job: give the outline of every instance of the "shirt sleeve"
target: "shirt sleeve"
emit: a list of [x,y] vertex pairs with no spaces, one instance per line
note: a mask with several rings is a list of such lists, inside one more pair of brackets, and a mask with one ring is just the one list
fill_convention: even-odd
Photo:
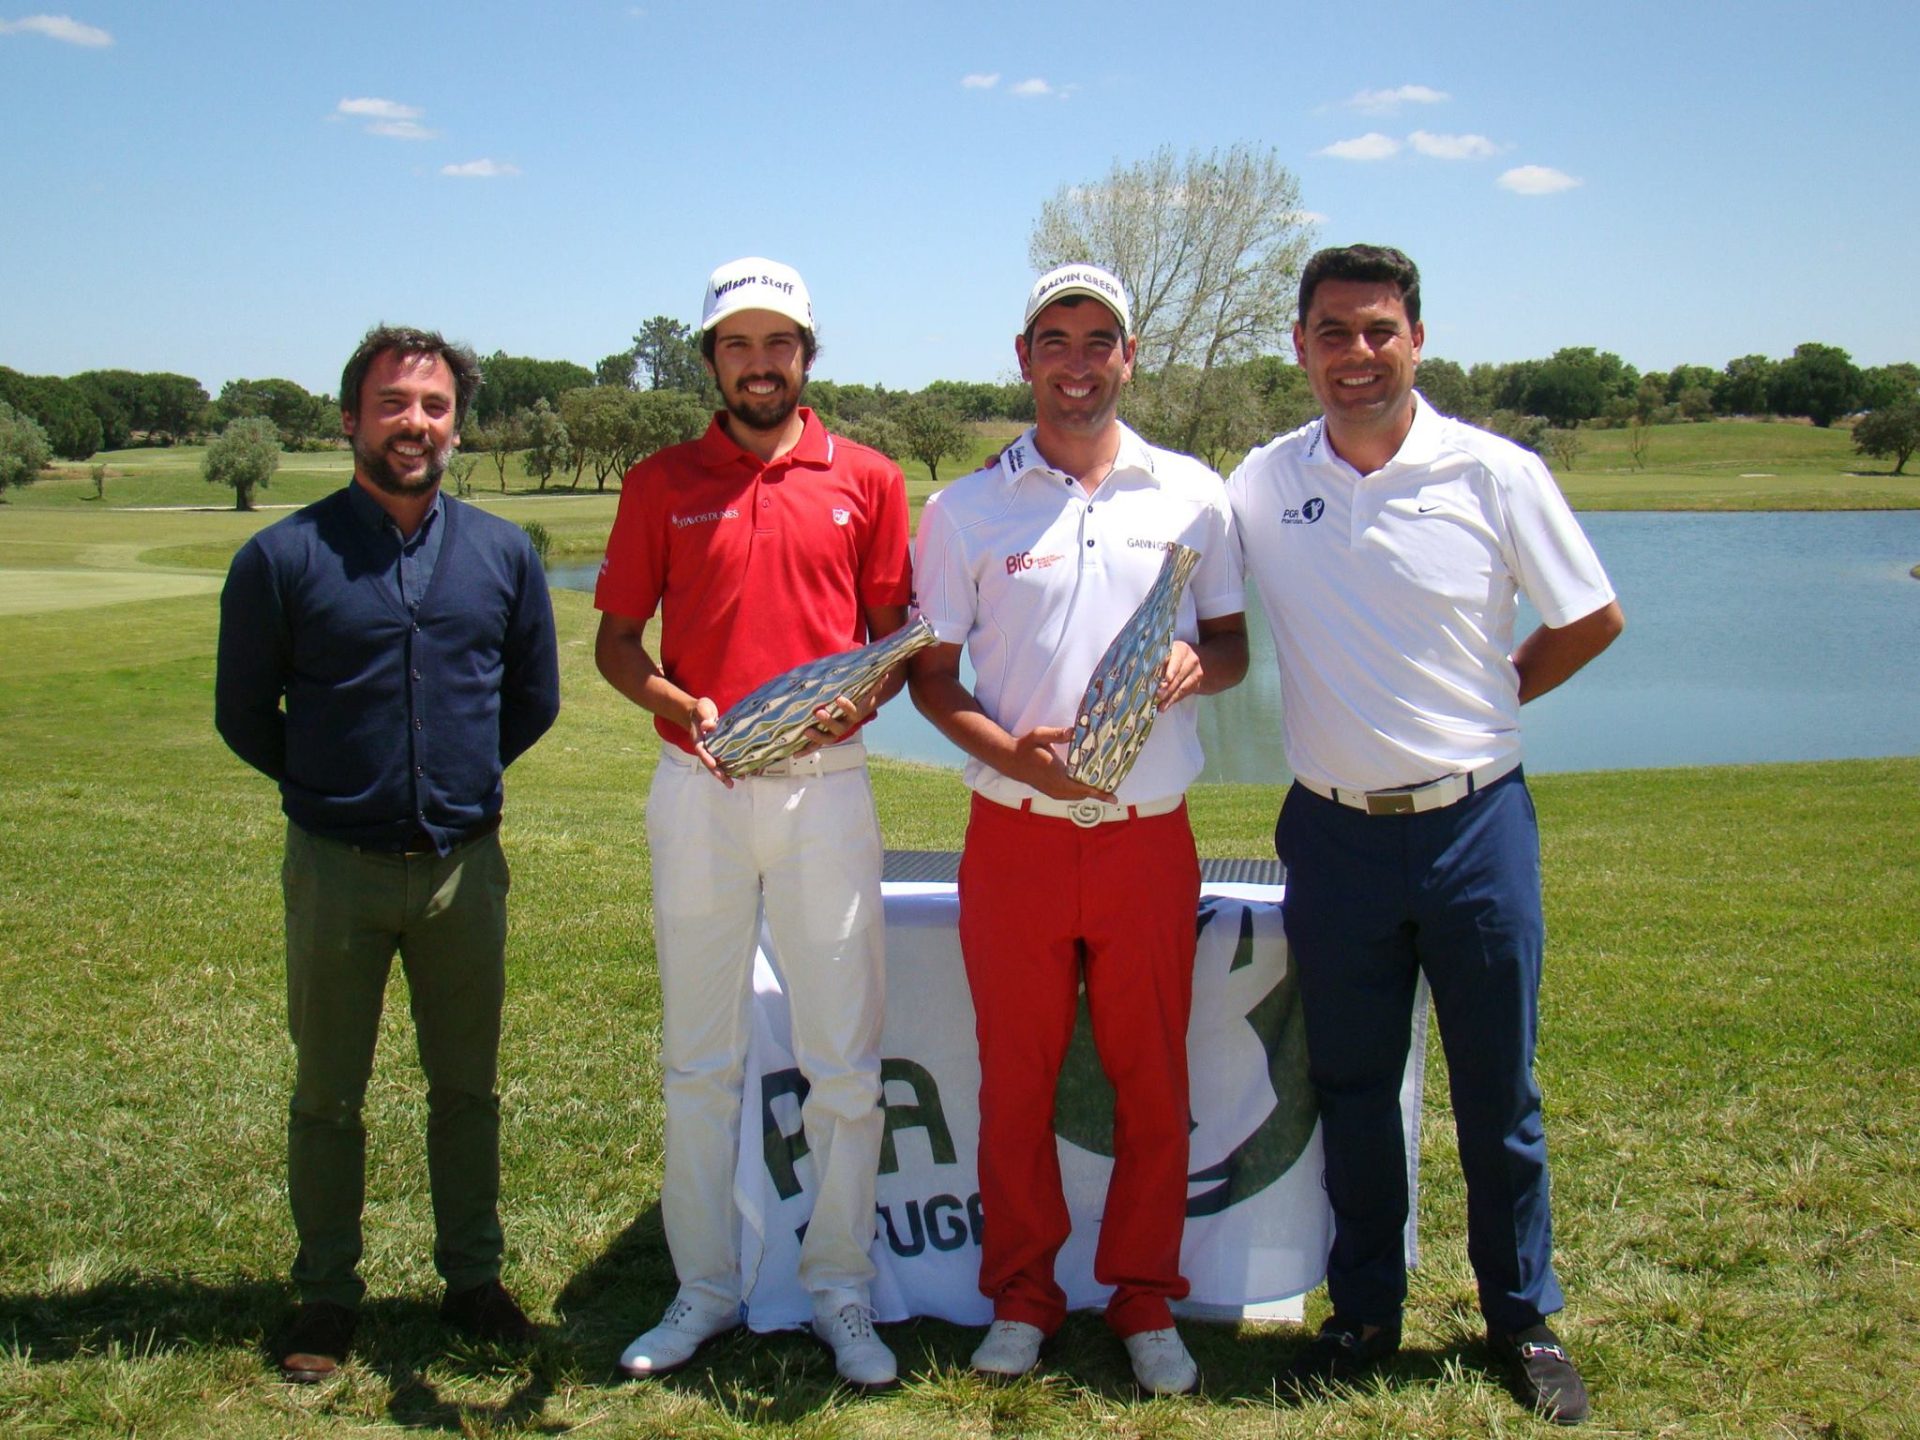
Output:
[[1530,455],[1503,488],[1511,564],[1517,585],[1549,628],[1558,628],[1589,615],[1617,597],[1593,547],[1543,463]]
[[891,464],[880,467],[872,485],[873,518],[871,539],[861,563],[859,594],[863,607],[905,605],[912,596],[908,510],[903,474]]
[[941,493],[930,498],[922,511],[914,564],[915,596],[918,609],[941,643],[964,645],[973,629],[979,597],[965,549],[954,529]]
[[642,620],[652,618],[664,593],[667,564],[667,529],[655,498],[665,479],[645,461],[624,475],[619,503],[595,590],[594,603],[599,610]]
[[1197,618],[1214,619],[1245,612],[1246,607],[1245,582],[1239,546],[1225,486],[1216,480],[1205,513],[1205,540],[1192,584]]
[[499,728],[501,765],[503,769],[528,749],[551,727],[560,709],[560,695],[556,636],[551,598],[544,570],[530,544],[523,543],[520,559],[521,582],[516,593],[503,648],[502,685]]
[[214,720],[217,731],[239,758],[277,782],[284,778],[286,751],[285,717],[282,704],[291,667],[291,645],[277,584],[265,551],[256,541],[249,541],[235,556],[222,592],[216,662]]

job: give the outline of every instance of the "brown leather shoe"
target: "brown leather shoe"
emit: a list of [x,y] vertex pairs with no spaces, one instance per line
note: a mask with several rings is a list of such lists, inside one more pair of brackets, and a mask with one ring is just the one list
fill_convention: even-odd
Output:
[[442,1320],[484,1342],[516,1345],[530,1343],[537,1338],[539,1332],[497,1278],[461,1291],[446,1293],[440,1311]]
[[349,1354],[357,1323],[357,1313],[350,1308],[331,1302],[302,1303],[296,1310],[281,1350],[280,1368],[283,1379],[296,1384],[316,1384],[335,1376]]

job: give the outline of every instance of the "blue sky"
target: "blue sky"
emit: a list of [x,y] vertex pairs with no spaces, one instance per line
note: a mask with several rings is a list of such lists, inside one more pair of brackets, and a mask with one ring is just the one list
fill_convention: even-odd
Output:
[[705,6],[670,3],[149,3],[85,0],[44,12],[0,0],[0,223],[0,364],[42,375],[109,367],[183,372],[206,383],[280,375],[331,393],[346,354],[376,319],[433,326],[480,348],[594,364],[655,313],[695,322],[703,279],[720,260],[763,253],[798,266],[812,289],[824,348],[816,375],[914,389],[935,378],[1004,379],[1030,271],[1027,232],[1046,197],[1155,150],[1270,144],[1298,177],[1321,243],[1398,243],[1423,266],[1429,353],[1466,363],[1541,357],[1566,344],[1611,349],[1645,370],[1833,342],[1864,364],[1920,359],[1920,94],[1913,77],[1920,9],[1909,0],[1802,3],[1442,3],[928,4],[851,0]]

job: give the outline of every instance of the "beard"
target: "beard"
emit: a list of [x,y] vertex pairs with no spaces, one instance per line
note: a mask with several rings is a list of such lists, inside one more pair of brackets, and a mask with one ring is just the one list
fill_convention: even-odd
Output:
[[[417,479],[406,478],[396,472],[388,461],[386,448],[375,450],[356,436],[351,444],[357,469],[376,487],[387,494],[404,497],[415,497],[429,493],[439,484],[450,460],[453,448],[451,444],[429,450],[423,472]],[[389,441],[389,446],[396,440],[405,440],[411,443],[424,443],[424,437],[398,436]]]
[[[755,376],[742,378],[732,393],[722,395],[729,414],[748,428],[764,432],[776,430],[784,425],[797,408],[800,400],[800,391],[788,389],[784,377]],[[772,378],[782,387],[771,396],[759,397],[749,394],[744,387],[747,378],[758,380]]]

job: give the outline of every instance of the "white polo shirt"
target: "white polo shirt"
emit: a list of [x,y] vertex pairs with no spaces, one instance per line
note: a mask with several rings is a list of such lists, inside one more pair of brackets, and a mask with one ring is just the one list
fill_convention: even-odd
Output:
[[1511,659],[1517,595],[1523,593],[1549,626],[1562,627],[1615,599],[1608,577],[1540,458],[1498,436],[1440,415],[1417,396],[1413,426],[1392,462],[1365,478],[1332,451],[1321,419],[1269,443],[1249,456],[1227,482],[1238,541],[1274,635],[1280,663],[1286,757],[1294,775],[1325,787],[1380,789],[1420,783],[1520,754],[1518,678]]
[[[1152,447],[1124,426],[1114,469],[1091,494],[1041,456],[1031,428],[991,464],[930,497],[919,524],[914,569],[917,606],[941,642],[965,645],[976,676],[974,695],[989,716],[1016,737],[1040,726],[1071,726],[1094,667],[1156,580],[1169,542],[1186,544],[1201,554],[1179,606],[1174,636],[1191,644],[1198,639],[1197,621],[1244,612],[1244,587],[1224,485],[1215,473],[1191,457]],[[1156,717],[1149,738],[1116,794],[1122,804],[1141,804],[1177,796],[1199,775],[1203,761],[1193,697]],[[988,798],[1015,805],[1040,793],[971,758],[965,771],[968,784]]]

